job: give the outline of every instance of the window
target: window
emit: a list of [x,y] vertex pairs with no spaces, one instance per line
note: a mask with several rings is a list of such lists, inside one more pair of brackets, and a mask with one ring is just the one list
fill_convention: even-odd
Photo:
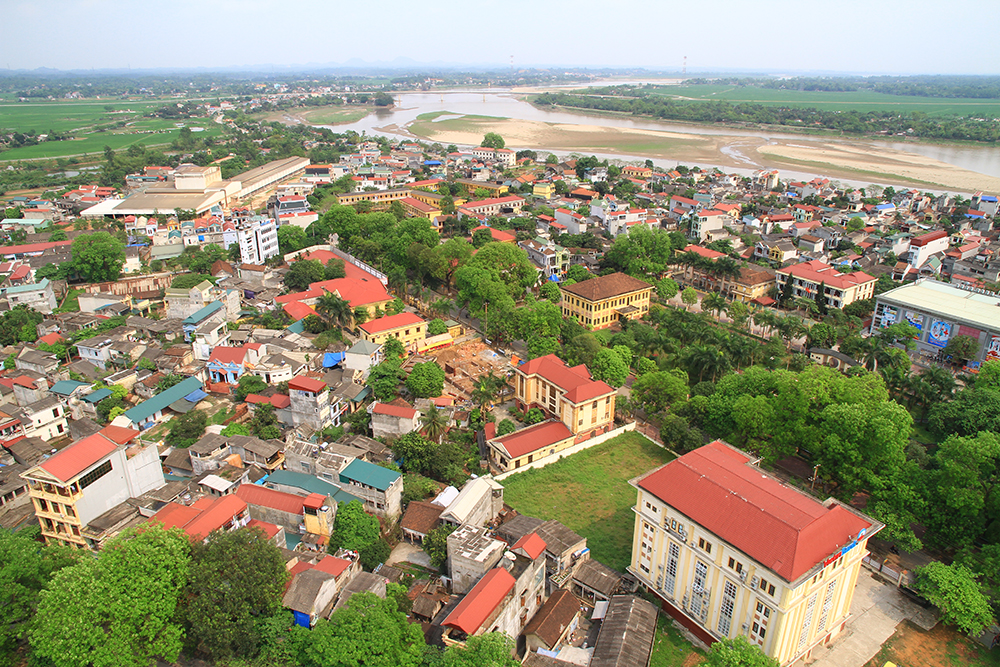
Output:
[[703,538],[699,538],[699,547],[707,553],[711,553],[712,548],[712,544]]
[[765,579],[761,578],[760,580],[759,589],[761,592],[773,597],[775,592],[775,588],[774,585],[769,583]]
[[300,465],[304,470],[309,471],[310,469],[310,463],[305,461],[301,461],[303,462],[300,462]]
[[673,598],[679,557],[679,548],[677,544],[670,541],[668,551],[668,556],[666,568],[666,575],[664,581],[663,590],[671,597]]
[[797,650],[800,651],[804,648],[807,642],[816,603],[817,595],[815,592],[809,599],[806,606],[798,642]]
[[707,565],[699,561],[696,561],[695,570],[692,586],[691,605],[690,604],[691,611],[696,617],[701,615],[704,602],[704,587],[707,576]]
[[738,573],[742,573],[743,569],[743,565],[732,557],[729,557],[728,562],[728,567]]
[[731,628],[731,623],[734,609],[737,590],[736,585],[727,580],[724,585],[723,596],[720,608],[720,614],[717,627],[719,634],[728,638]]
[[104,463],[89,472],[80,479],[79,484],[80,488],[83,489],[90,485],[113,470],[112,469],[112,465],[110,461],[105,461]]
[[819,621],[817,627],[817,632],[825,631],[827,624],[830,609],[832,605],[834,591],[836,587],[836,579],[828,583]]

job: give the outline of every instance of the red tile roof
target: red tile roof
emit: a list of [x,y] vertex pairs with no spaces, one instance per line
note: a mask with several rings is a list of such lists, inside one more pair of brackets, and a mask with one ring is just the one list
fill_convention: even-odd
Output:
[[228,523],[235,517],[247,510],[247,502],[234,495],[227,495],[216,499],[211,505],[183,527],[184,532],[192,538],[197,539],[204,539],[212,532],[221,528]]
[[351,565],[350,561],[334,557],[330,555],[326,555],[312,567],[313,568],[337,577],[341,574]]
[[827,287],[832,287],[838,289],[847,289],[877,279],[861,271],[849,273],[838,273],[833,267],[818,260],[813,260],[777,270],[778,274],[790,275],[808,281],[819,283],[825,282]]
[[563,291],[590,301],[597,301],[646,289],[651,289],[651,285],[622,273],[612,273],[602,276],[591,278],[575,284],[561,287]]
[[573,435],[563,422],[556,420],[536,424],[499,438],[494,439],[507,453],[510,457],[515,459],[530,453],[550,446],[573,437]]
[[416,414],[416,410],[394,405],[382,403],[376,403],[373,408],[373,413],[376,414],[412,419]]
[[298,376],[291,379],[288,384],[289,389],[293,389],[315,393],[320,393],[327,387],[326,383],[306,376]]
[[210,355],[209,362],[215,362],[223,364],[229,364],[241,366],[244,362],[246,354],[246,349],[239,347],[217,346],[212,351]]
[[522,549],[527,556],[533,560],[537,559],[545,551],[546,545],[545,541],[535,532],[531,532],[520,539],[510,548],[513,550]]
[[140,434],[140,431],[131,428],[108,425],[103,428],[99,433],[120,445],[126,444]]
[[749,456],[718,440],[680,457],[642,478],[638,485],[706,529],[791,583],[854,540],[862,529],[870,529],[872,524],[836,502],[822,503],[762,472],[758,467],[749,464]]
[[295,321],[301,320],[311,315],[319,315],[313,307],[299,301],[293,301],[291,302],[282,304],[282,310]]
[[0,256],[7,256],[15,254],[30,253],[39,253],[51,248],[67,246],[73,242],[68,240],[67,241],[49,242],[27,244],[1,247],[0,252]]
[[938,230],[923,234],[910,240],[910,246],[914,246],[921,247],[933,241],[941,239],[948,236],[947,232],[943,230]]
[[55,332],[38,339],[38,343],[44,343],[48,345],[53,345],[57,343],[65,340],[59,333]]
[[269,403],[278,409],[290,406],[290,397],[283,394],[275,394],[269,397],[267,397],[255,394],[248,394],[245,401],[252,404]]
[[500,230],[484,225],[480,225],[472,230],[472,233],[480,229],[487,229],[489,230],[494,241],[499,242],[512,242],[516,240],[516,234],[506,231]]
[[68,482],[76,477],[115,451],[118,447],[118,443],[99,432],[72,444],[38,465],[61,482]]
[[274,538],[278,534],[280,527],[274,524],[255,519],[251,519],[246,526],[249,528],[258,528],[263,531],[263,532],[268,539]]
[[701,246],[690,244],[683,248],[683,252],[692,252],[706,258],[713,259],[721,258],[726,256],[726,254],[721,252],[715,251]]
[[374,334],[410,325],[417,325],[425,322],[422,318],[413,313],[404,312],[399,314],[378,318],[362,324],[360,328],[370,334]]
[[393,300],[379,280],[369,274],[362,272],[365,277],[355,278],[350,278],[351,272],[347,268],[353,266],[349,263],[345,263],[345,270],[347,277],[310,284],[310,290],[324,290],[337,293],[344,299],[348,301],[352,308],[363,305]]
[[158,522],[162,524],[168,529],[176,527],[182,528],[198,516],[202,511],[194,507],[182,505],[178,503],[169,502],[151,518],[150,522]]
[[553,354],[530,360],[517,369],[526,376],[536,375],[560,387],[566,392],[564,398],[574,403],[613,393],[615,390],[602,381],[593,380],[586,366],[582,364],[571,368],[561,359]]
[[299,515],[303,514],[303,503],[304,497],[269,489],[255,484],[241,484],[237,490],[235,495],[250,505],[254,505],[271,508],[276,510]]
[[483,577],[469,592],[442,623],[442,625],[456,628],[468,635],[474,635],[496,608],[500,605],[516,584],[514,577],[503,568],[494,568]]

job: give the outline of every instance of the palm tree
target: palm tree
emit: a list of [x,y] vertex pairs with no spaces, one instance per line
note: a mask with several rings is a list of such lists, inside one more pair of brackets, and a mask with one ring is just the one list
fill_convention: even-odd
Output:
[[[753,314],[753,320],[755,324],[769,332],[776,325],[777,317],[773,311],[767,310],[759,310]],[[763,336],[766,338],[770,336]]]
[[686,348],[682,354],[682,359],[687,366],[691,374],[697,374],[699,382],[703,381],[705,375],[710,372],[713,382],[720,373],[724,373],[729,367],[729,359],[723,351],[716,347],[704,344],[698,344]]
[[706,295],[702,300],[702,307],[703,311],[715,312],[717,319],[724,311],[728,310],[728,303],[724,297],[721,294],[712,292]]
[[486,375],[483,375],[475,382],[471,398],[479,407],[482,415],[490,411],[491,405],[499,395],[505,383],[504,379],[494,374],[492,370]]
[[742,335],[737,335],[731,337],[725,346],[727,352],[738,370],[745,365],[749,366],[753,364],[757,353],[760,348],[756,342]]
[[943,367],[939,366],[932,366],[920,372],[920,376],[934,389],[935,400],[940,401],[946,401],[951,400],[956,387],[956,381],[954,376],[950,371]]
[[807,297],[800,297],[795,299],[796,308],[802,310],[804,314],[815,315],[818,311],[818,307],[814,300]]
[[430,439],[440,444],[441,438],[448,429],[449,423],[444,411],[432,407],[422,414],[420,421],[422,425],[422,432]]
[[785,316],[776,319],[775,326],[778,330],[779,335],[786,341],[786,349],[790,349],[791,341],[796,338],[805,334],[805,325],[801,319],[793,316]]
[[454,306],[454,302],[447,298],[441,298],[430,304],[430,311],[435,314],[441,317],[445,317],[450,316],[451,311]]
[[351,325],[353,317],[353,312],[349,302],[334,293],[327,292],[320,296],[317,302],[316,310],[320,315],[325,317],[329,323],[345,328]]

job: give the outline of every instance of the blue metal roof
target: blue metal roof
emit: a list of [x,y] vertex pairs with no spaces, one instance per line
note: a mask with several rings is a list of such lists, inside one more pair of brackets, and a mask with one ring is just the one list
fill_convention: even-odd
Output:
[[195,377],[189,377],[179,383],[163,391],[149,399],[128,410],[124,413],[133,423],[140,424],[156,413],[165,409],[172,403],[183,398],[198,389],[202,389],[203,383]]
[[201,389],[198,389],[183,397],[184,399],[190,402],[196,403],[202,400],[209,395]]
[[387,490],[401,475],[397,472],[359,459],[355,459],[339,473],[340,482],[347,483],[354,480],[383,491]]
[[87,395],[82,397],[82,400],[90,403],[95,404],[104,399],[111,396],[112,394],[111,390],[105,387],[103,387]]

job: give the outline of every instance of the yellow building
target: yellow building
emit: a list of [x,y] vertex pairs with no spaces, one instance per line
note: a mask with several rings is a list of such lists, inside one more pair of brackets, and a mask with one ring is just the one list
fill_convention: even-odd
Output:
[[749,455],[717,440],[630,482],[638,490],[630,572],[653,594],[659,598],[665,611],[707,643],[742,635],[783,665],[810,658],[813,649],[828,642],[844,630],[867,541],[884,525],[831,498],[821,502],[763,472]]
[[649,284],[621,273],[615,273],[594,278],[568,286],[559,286],[562,293],[561,305],[563,316],[568,317],[576,316],[581,324],[597,329],[605,328],[622,319],[639,319],[648,312],[652,288]]
[[774,269],[752,265],[741,267],[740,278],[732,279],[728,282],[729,294],[734,300],[748,303],[753,300],[768,297],[768,293],[776,285]]
[[395,315],[383,317],[365,323],[360,326],[361,333],[365,340],[380,345],[384,343],[388,338],[396,338],[406,347],[425,337],[427,324],[423,319],[412,313],[405,312]]
[[555,186],[553,182],[549,181],[536,181],[533,185],[532,194],[537,197],[541,197],[547,199],[553,197],[555,193]]
[[414,197],[408,197],[400,200],[405,212],[412,217],[422,217],[432,221],[442,214],[441,209],[422,200]]
[[490,465],[498,472],[507,472],[549,456],[556,456],[562,451],[578,443],[613,429],[617,391],[603,381],[594,380],[585,365],[571,367],[554,355],[547,355],[529,361],[515,368],[513,381],[516,407],[523,412],[535,407],[542,410],[547,420],[507,435],[488,439]]
[[100,431],[72,444],[23,473],[21,477],[28,482],[30,497],[46,543],[60,543],[81,548],[89,545],[82,532],[90,521],[129,499],[163,486],[165,482],[156,446],[136,443],[140,431],[108,425]]
[[801,297],[816,299],[821,286],[825,286],[825,294],[829,305],[836,308],[842,308],[856,301],[868,299],[874,296],[874,289],[877,279],[861,271],[846,273],[840,273],[833,267],[818,260],[814,260],[776,270],[776,284],[779,291],[783,290],[787,280],[792,282],[791,295],[796,298]]

